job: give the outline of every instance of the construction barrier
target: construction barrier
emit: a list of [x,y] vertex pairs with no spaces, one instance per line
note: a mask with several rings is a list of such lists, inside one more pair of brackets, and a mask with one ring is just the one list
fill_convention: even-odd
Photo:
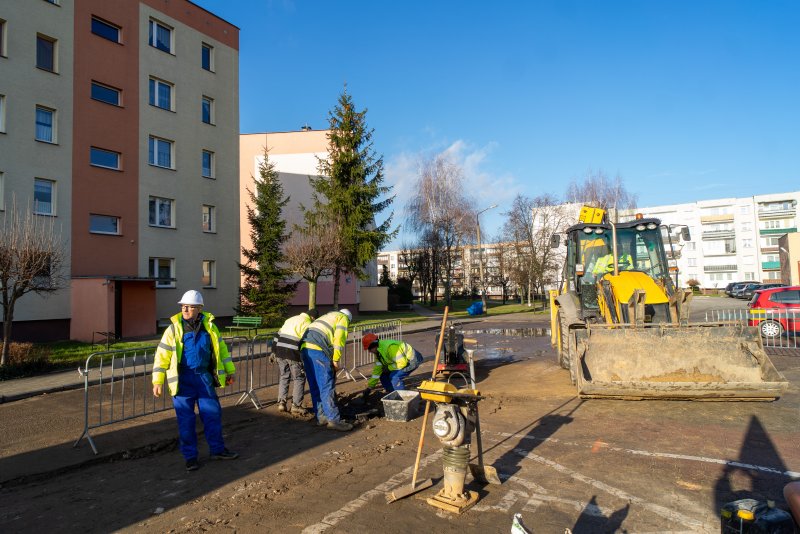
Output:
[[745,309],[734,309],[712,310],[705,312],[705,322],[715,323],[732,324],[755,327],[759,329],[764,347],[772,349],[784,349],[795,350],[800,349],[800,343],[798,343],[798,334],[800,334],[800,310],[784,308],[749,308]]
[[[77,447],[83,438],[87,439],[94,453],[99,453],[90,431],[97,428],[168,410],[173,408],[166,384],[161,398],[154,397],[152,391],[152,369],[157,345],[137,349],[104,351],[91,354],[87,359],[84,367],[77,369],[84,380],[84,430],[73,446]],[[236,379],[233,384],[216,390],[220,398],[238,395],[237,405],[247,400],[251,401],[257,410],[263,407],[256,391],[279,384],[279,373],[277,367],[271,360],[273,334],[260,334],[250,339],[242,337],[223,338],[236,366]],[[402,339],[402,327],[399,319],[359,325],[349,333],[345,353],[340,364],[341,370],[339,374],[356,381],[356,374],[368,379],[358,368],[374,363],[374,357],[362,348],[361,339],[366,332],[373,332],[382,339]]]

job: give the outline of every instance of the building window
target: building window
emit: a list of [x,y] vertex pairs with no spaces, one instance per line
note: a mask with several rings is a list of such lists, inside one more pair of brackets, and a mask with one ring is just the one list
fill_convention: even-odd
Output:
[[696,267],[697,265],[697,259],[695,258],[687,258],[687,265],[690,267]]
[[149,258],[149,276],[156,279],[156,288],[170,288],[175,287],[174,264],[174,258]]
[[120,235],[119,217],[95,214],[90,214],[90,225],[89,229],[90,233],[116,235]]
[[752,240],[753,239],[743,239],[742,242],[742,247],[745,248],[752,248],[753,243]]
[[202,176],[206,178],[214,178],[214,153],[210,151],[204,150],[202,152]]
[[6,109],[5,102],[5,95],[0,94],[0,132],[5,132],[5,113]]
[[121,154],[117,152],[102,149],[94,147],[90,147],[90,164],[94,166],[117,170],[121,169],[120,168]]
[[753,272],[746,272],[745,275],[745,280],[748,281],[756,279]]
[[173,85],[167,82],[154,78],[150,78],[149,83],[149,104],[166,110],[173,110],[172,92]]
[[92,16],[91,27],[91,32],[94,34],[116,43],[120,43],[120,38],[121,28],[110,23]]
[[160,167],[172,169],[173,153],[174,143],[168,140],[152,136],[149,137],[149,164]]
[[91,86],[91,98],[95,100],[103,102],[117,106],[121,106],[121,91],[118,89],[92,81]]
[[59,5],[59,4],[58,0],[45,0],[45,1],[54,5]]
[[172,28],[164,24],[150,19],[149,30],[149,44],[158,49],[168,53],[172,53]]
[[44,215],[49,215],[53,216],[56,214],[55,209],[55,181],[37,178],[34,181],[34,203],[33,210],[35,214]]
[[213,111],[213,106],[214,100],[208,97],[204,96],[202,98],[202,122],[209,124],[213,124],[213,118],[214,120]]
[[211,288],[216,287],[216,274],[215,261],[211,260],[202,260],[202,274],[201,283],[202,287],[207,288]]
[[56,40],[40,34],[41,35],[37,35],[36,66],[41,69],[52,72],[56,72]]
[[174,220],[173,216],[174,208],[174,200],[170,199],[150,196],[149,201],[149,225],[159,227],[174,228]]
[[210,233],[216,233],[216,222],[215,207],[210,205],[202,205],[202,226],[203,232]]
[[203,42],[201,49],[201,65],[204,70],[211,71],[213,72],[214,68],[213,59],[213,47],[204,43]]
[[0,172],[0,211],[4,211],[5,210],[4,199],[5,198],[4,193],[4,176],[3,172]]
[[49,254],[45,254],[38,258],[36,269],[32,283],[35,288],[42,289],[52,289],[52,258]]
[[0,57],[6,57],[5,37],[6,33],[6,21],[0,18]]
[[55,143],[55,110],[54,110],[38,106],[36,108],[36,121],[35,138],[36,140],[50,143]]
[[691,242],[691,241],[685,243],[687,251],[696,251],[696,242]]

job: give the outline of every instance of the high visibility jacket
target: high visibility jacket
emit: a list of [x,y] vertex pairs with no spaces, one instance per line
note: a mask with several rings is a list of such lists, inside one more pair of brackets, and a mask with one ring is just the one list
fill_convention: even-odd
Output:
[[[181,312],[170,318],[171,324],[166,328],[155,354],[152,375],[152,384],[164,384],[166,379],[171,396],[175,396],[178,391],[178,368],[182,357],[184,332]],[[202,325],[210,335],[213,355],[215,362],[214,368],[218,381],[218,387],[224,387],[227,376],[235,374],[235,367],[226,345],[222,339],[217,326],[213,323],[214,315],[203,311],[202,316]]]
[[[608,254],[598,258],[592,270],[592,274],[603,274],[613,272],[614,269],[613,254]],[[621,270],[628,270],[633,269],[633,264],[631,254],[620,254],[618,262]]]
[[415,357],[415,351],[412,346],[405,342],[394,340],[379,340],[376,357],[376,363],[373,369],[371,377],[368,382],[368,387],[377,387],[382,372],[404,369]]
[[301,349],[305,348],[320,351],[326,354],[334,362],[338,362],[341,358],[344,352],[347,339],[347,333],[349,325],[349,321],[346,315],[337,311],[326,313],[310,324],[303,337],[301,344]]
[[275,338],[275,355],[279,358],[297,361],[301,361],[300,350],[300,343],[302,338],[309,326],[312,322],[312,318],[306,313],[302,313],[286,320],[278,332]]

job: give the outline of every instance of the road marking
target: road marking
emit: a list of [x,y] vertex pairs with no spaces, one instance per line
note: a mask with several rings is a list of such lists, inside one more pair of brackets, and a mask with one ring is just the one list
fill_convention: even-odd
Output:
[[[304,534],[314,534],[321,533],[333,527],[361,508],[368,504],[371,499],[380,496],[384,497],[386,493],[400,486],[413,476],[413,466],[405,469],[392,477],[387,481],[364,493],[355,499],[347,503],[338,510],[327,515],[318,523],[307,527],[301,532]],[[427,456],[420,461],[420,469],[432,463],[441,459],[442,449],[439,450]]]
[[[615,452],[621,452],[641,456],[682,460],[716,464],[764,472],[783,476],[796,479],[800,477],[800,472],[788,470],[784,471],[771,467],[745,463],[729,460],[698,456],[669,453],[654,452],[617,447],[613,447],[598,440],[592,444],[591,451],[596,453],[600,448]],[[490,432],[496,435],[506,438],[517,438],[525,440],[530,440],[554,443],[571,446],[586,447],[585,443],[563,441],[557,438],[542,438],[525,434],[516,434],[501,432]],[[489,433],[484,430],[484,434]]]
[[584,483],[595,487],[624,501],[641,506],[658,515],[670,521],[678,522],[694,529],[700,529],[704,527],[704,523],[659,505],[648,502],[640,498],[600,481],[579,473],[554,461],[548,459],[523,449],[516,448],[512,451],[520,457],[538,462],[551,468],[559,472]]

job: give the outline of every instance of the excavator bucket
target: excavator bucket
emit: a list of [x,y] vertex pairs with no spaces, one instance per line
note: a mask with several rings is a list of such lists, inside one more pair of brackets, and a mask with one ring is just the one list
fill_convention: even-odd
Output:
[[573,376],[580,396],[585,398],[719,400],[776,400],[787,388],[788,382],[776,369],[764,350],[757,328],[739,325],[707,324],[672,325],[666,324],[639,326],[617,324],[613,325],[588,325],[588,329],[576,330],[576,346],[572,361]]

